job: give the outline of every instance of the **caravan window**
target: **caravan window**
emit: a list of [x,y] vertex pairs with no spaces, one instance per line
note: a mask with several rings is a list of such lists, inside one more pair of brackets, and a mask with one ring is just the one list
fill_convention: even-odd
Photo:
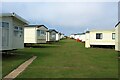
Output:
[[41,31],[41,35],[45,35],[45,31],[41,30],[40,33]]
[[9,23],[7,22],[2,22],[2,27],[10,28],[9,27]]
[[15,30],[19,30],[19,27],[15,26],[14,29]]
[[23,28],[21,27],[19,27],[19,30],[20,38],[23,34]]
[[37,30],[37,36],[40,36],[40,30]]
[[19,29],[16,25],[14,28],[14,33],[15,37],[18,37],[19,32],[18,31]]
[[46,31],[41,30],[37,30],[37,35],[39,36],[47,34],[44,32]]
[[19,30],[22,31],[24,29],[21,27],[19,27]]
[[15,37],[21,37],[23,33],[23,28],[21,27],[15,26],[14,29],[14,33]]
[[103,37],[102,33],[96,33],[96,39],[102,39]]
[[112,38],[114,41],[115,37],[115,33],[112,33]]

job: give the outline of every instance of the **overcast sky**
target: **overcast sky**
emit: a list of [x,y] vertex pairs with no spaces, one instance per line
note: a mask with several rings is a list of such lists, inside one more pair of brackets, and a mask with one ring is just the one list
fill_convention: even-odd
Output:
[[69,35],[73,33],[79,33],[84,32],[87,28],[88,30],[95,29],[114,29],[114,27],[118,21],[118,2],[3,2],[2,5],[2,11],[3,13],[10,12],[14,12],[25,19],[31,23],[29,24],[43,24],[49,28],[49,29],[53,29],[53,28],[59,31],[65,33],[63,34]]

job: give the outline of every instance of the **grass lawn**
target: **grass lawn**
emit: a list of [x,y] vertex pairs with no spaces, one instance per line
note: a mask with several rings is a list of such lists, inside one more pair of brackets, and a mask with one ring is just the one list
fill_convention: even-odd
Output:
[[23,53],[19,53],[19,51],[15,51],[11,52],[15,54],[3,54],[2,57],[2,77],[3,77],[13,70],[14,69],[16,68],[22,63],[31,57],[32,57],[32,55],[28,55]]
[[[42,44],[42,46],[38,48],[26,48],[21,50],[17,50],[17,52],[22,53],[23,53],[26,55],[36,55],[37,57],[37,59],[22,73],[17,77],[20,78],[117,78],[118,76],[118,61],[117,57],[118,57],[117,51],[116,53],[114,49],[93,48],[86,49],[84,46],[84,43],[80,43],[75,41],[76,40],[65,39],[67,40],[62,40],[59,42],[52,44]],[[11,70],[11,66],[10,68],[8,68],[7,67],[7,65],[14,64],[18,64],[22,62],[25,58],[23,57],[22,59],[17,58],[12,60],[12,58],[8,60],[3,60],[3,67],[6,66],[3,69],[3,72],[6,73]],[[7,70],[5,70],[5,68],[9,69]],[[15,63],[11,63],[15,61]],[[23,60],[21,61],[19,60]]]

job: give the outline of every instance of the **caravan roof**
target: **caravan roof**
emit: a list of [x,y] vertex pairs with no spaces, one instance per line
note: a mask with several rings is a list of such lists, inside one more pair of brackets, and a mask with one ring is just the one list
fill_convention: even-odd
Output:
[[38,28],[44,26],[47,30],[48,28],[44,25],[27,25],[24,27],[37,27]]
[[120,24],[120,20],[115,26],[116,27]]
[[54,29],[50,29],[46,32],[50,32],[55,31],[57,33],[59,32]]
[[0,17],[7,16],[9,16],[14,17],[18,19],[24,23],[28,24],[29,22],[24,19],[16,14],[14,13],[0,13]]

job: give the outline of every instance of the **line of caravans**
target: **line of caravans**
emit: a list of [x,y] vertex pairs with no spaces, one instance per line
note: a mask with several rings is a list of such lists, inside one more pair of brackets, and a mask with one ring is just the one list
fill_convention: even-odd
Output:
[[52,29],[48,29],[45,25],[27,25],[29,24],[28,21],[27,21],[21,17],[14,13],[2,13],[0,16],[0,21],[1,19],[0,24],[0,51],[5,51],[9,50],[20,49],[24,48],[24,42],[25,44],[28,43],[45,43],[53,41],[58,41],[63,38],[64,38],[64,34],[61,33],[57,31]]
[[115,50],[118,51],[120,51],[120,22],[118,22],[118,23],[115,27],[115,29],[111,30],[96,30],[86,31],[86,33],[78,34],[72,34],[71,33],[70,38],[76,39],[75,40],[79,39],[81,42],[85,42],[85,47],[88,48],[92,47],[93,46],[100,46],[98,47],[103,46],[108,46],[106,47],[113,46],[114,47],[115,45]]
[[76,34],[71,34],[70,37],[72,39],[79,40],[81,42],[85,42],[85,33],[80,33]]

